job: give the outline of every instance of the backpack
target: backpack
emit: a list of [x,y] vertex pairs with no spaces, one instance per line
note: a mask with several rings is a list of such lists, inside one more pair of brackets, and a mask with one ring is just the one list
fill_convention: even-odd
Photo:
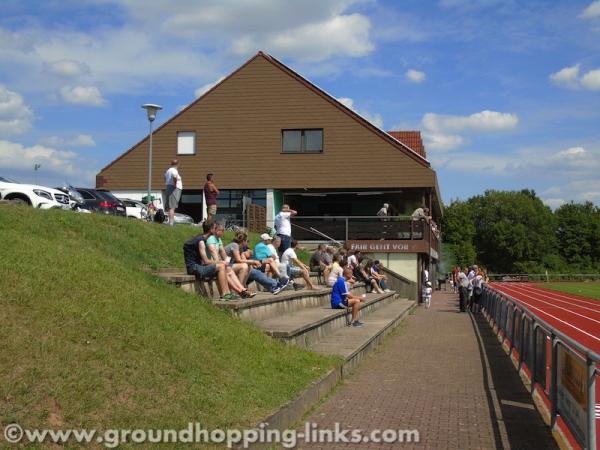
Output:
[[165,214],[163,209],[158,209],[155,214],[154,219],[155,222],[159,223],[163,223],[165,220]]

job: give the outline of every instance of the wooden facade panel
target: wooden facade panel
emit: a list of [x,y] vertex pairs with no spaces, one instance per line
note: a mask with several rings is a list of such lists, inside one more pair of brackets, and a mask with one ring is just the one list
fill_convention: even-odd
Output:
[[[214,172],[219,188],[302,188],[308,185],[312,188],[435,187],[435,177],[432,169],[415,160],[263,57],[257,57],[199,101],[154,132],[153,140],[153,186],[162,186],[164,172],[173,158],[178,158],[185,189],[201,188],[207,172]],[[147,182],[148,143],[146,139],[99,174],[107,181],[103,187],[111,189],[144,189]],[[324,128],[324,151],[320,154],[281,154],[281,130],[291,128]],[[197,155],[176,156],[177,131],[196,131]]]

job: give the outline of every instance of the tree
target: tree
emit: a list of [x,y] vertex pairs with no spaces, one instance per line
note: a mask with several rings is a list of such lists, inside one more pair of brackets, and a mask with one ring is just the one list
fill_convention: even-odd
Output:
[[453,264],[463,267],[475,263],[476,252],[473,243],[476,232],[473,219],[472,208],[468,203],[456,200],[446,207],[442,221],[443,239],[447,246],[448,252],[453,255],[454,259]]
[[563,205],[555,211],[557,222],[556,234],[558,241],[558,249],[561,257],[573,270],[585,272],[598,270],[600,262],[600,210],[590,202],[578,204],[572,202]]
[[552,260],[552,255],[556,255],[555,219],[549,207],[545,206],[532,190],[512,191],[505,192],[489,190],[484,195],[471,198],[468,202],[472,211],[476,233],[474,243],[477,253],[477,260],[491,270],[504,273],[519,272],[542,272],[545,268],[545,262]]

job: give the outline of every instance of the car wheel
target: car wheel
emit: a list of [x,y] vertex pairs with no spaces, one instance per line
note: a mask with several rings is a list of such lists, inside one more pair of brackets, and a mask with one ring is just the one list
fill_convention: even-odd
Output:
[[26,200],[22,198],[18,197],[10,200],[15,204],[21,206],[30,206],[30,203]]

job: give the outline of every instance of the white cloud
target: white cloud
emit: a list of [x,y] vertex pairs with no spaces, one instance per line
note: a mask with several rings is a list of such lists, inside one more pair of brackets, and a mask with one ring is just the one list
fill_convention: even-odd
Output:
[[98,88],[94,86],[76,86],[74,87],[64,87],[60,89],[60,93],[62,100],[68,103],[95,106],[103,106],[106,102]]
[[468,116],[446,115],[440,115],[432,113],[425,114],[423,118],[423,124],[428,128],[434,130],[446,130],[457,131],[472,130],[481,132],[510,130],[516,127],[518,123],[518,116],[515,114],[485,110]]
[[555,73],[550,75],[550,78],[556,85],[573,89],[582,87],[582,88],[590,90],[600,90],[600,69],[594,69],[589,71],[582,76],[580,76],[580,64],[570,67],[566,67]]
[[581,82],[582,86],[590,90],[600,90],[600,69],[596,69],[588,72],[582,77]]
[[337,100],[345,106],[350,109],[354,109],[354,103],[353,99],[345,97],[337,98]]
[[203,95],[226,78],[225,76],[222,76],[215,81],[204,85],[199,88],[195,90],[195,95],[197,98],[202,96]]
[[[247,57],[261,49],[279,58],[311,63],[340,58],[365,56],[375,48],[371,38],[371,22],[366,15],[346,12],[350,6],[363,0],[308,0],[301,2],[278,0],[255,2],[244,0],[180,0],[175,5],[169,0],[93,0],[118,14],[118,24],[100,22],[83,30],[68,25],[72,22],[67,20],[59,26],[48,25],[40,21],[15,31],[0,27],[0,62],[5,80],[22,92],[49,93],[59,91],[68,77],[70,86],[99,86],[104,96],[120,93],[132,94],[175,85],[200,86],[239,64],[239,56]],[[66,2],[62,12],[60,2],[52,7],[68,16],[70,3]]]
[[548,206],[552,209],[556,209],[567,202],[564,199],[560,198],[545,198],[547,199],[543,199],[543,203]]
[[92,136],[85,134],[81,134],[74,137],[67,139],[63,137],[53,136],[41,139],[39,143],[42,145],[53,147],[67,146],[68,147],[92,147],[96,145],[96,144]]
[[458,158],[452,155],[436,153],[432,155],[432,161],[438,168],[466,174],[481,173],[492,177],[513,178],[519,180],[526,180],[529,185],[543,184],[551,180],[553,185],[543,190],[540,196],[553,209],[568,201],[564,199],[579,201],[593,201],[600,204],[600,180],[597,175],[600,171],[600,148],[588,149],[581,146],[574,146],[562,150],[542,148],[533,148],[523,149],[502,154],[482,151],[478,152],[462,152]]
[[413,69],[409,69],[411,70],[406,71],[405,76],[409,81],[416,83],[420,83],[424,81],[426,77],[426,75],[424,72],[415,70]]
[[25,104],[21,95],[8,89],[4,86],[0,85],[0,135],[12,135],[21,134],[27,131],[31,128],[33,118],[33,114],[29,107]]
[[449,151],[458,147],[464,144],[467,140],[462,136],[455,133],[458,132],[474,132],[483,133],[505,131],[513,129],[518,125],[519,120],[516,114],[498,112],[494,111],[485,110],[468,116],[450,115],[441,115],[433,113],[426,113],[422,119],[423,136],[425,141],[425,145],[428,149],[441,152]]
[[557,72],[550,75],[550,79],[557,85],[565,87],[574,88],[578,87],[579,83],[579,76],[580,64],[570,67],[566,67]]
[[596,0],[589,5],[588,6],[581,14],[580,17],[584,19],[591,19],[595,18],[600,17],[600,0]]
[[354,105],[354,100],[350,98],[346,97],[343,97],[335,99],[348,108],[352,110],[371,123],[382,130],[384,123],[381,114],[377,113],[372,113],[363,110],[359,111]]
[[310,23],[288,30],[283,30],[275,33],[258,35],[245,35],[235,40],[232,48],[235,53],[245,55],[263,48],[268,52],[283,55],[288,55],[301,61],[318,62],[336,56],[362,57],[368,54],[375,48],[369,38],[370,22],[366,17],[359,14],[333,16],[326,21]]
[[57,75],[65,77],[76,77],[80,75],[86,74],[90,71],[88,66],[82,62],[64,59],[62,60],[53,62],[48,65],[50,72]]
[[0,166],[3,169],[24,170],[31,169],[35,163],[40,163],[44,170],[67,175],[73,175],[77,174],[78,170],[75,160],[77,155],[73,152],[58,150],[53,148],[40,145],[36,145],[29,147],[25,147],[21,144],[3,140],[0,140]]

